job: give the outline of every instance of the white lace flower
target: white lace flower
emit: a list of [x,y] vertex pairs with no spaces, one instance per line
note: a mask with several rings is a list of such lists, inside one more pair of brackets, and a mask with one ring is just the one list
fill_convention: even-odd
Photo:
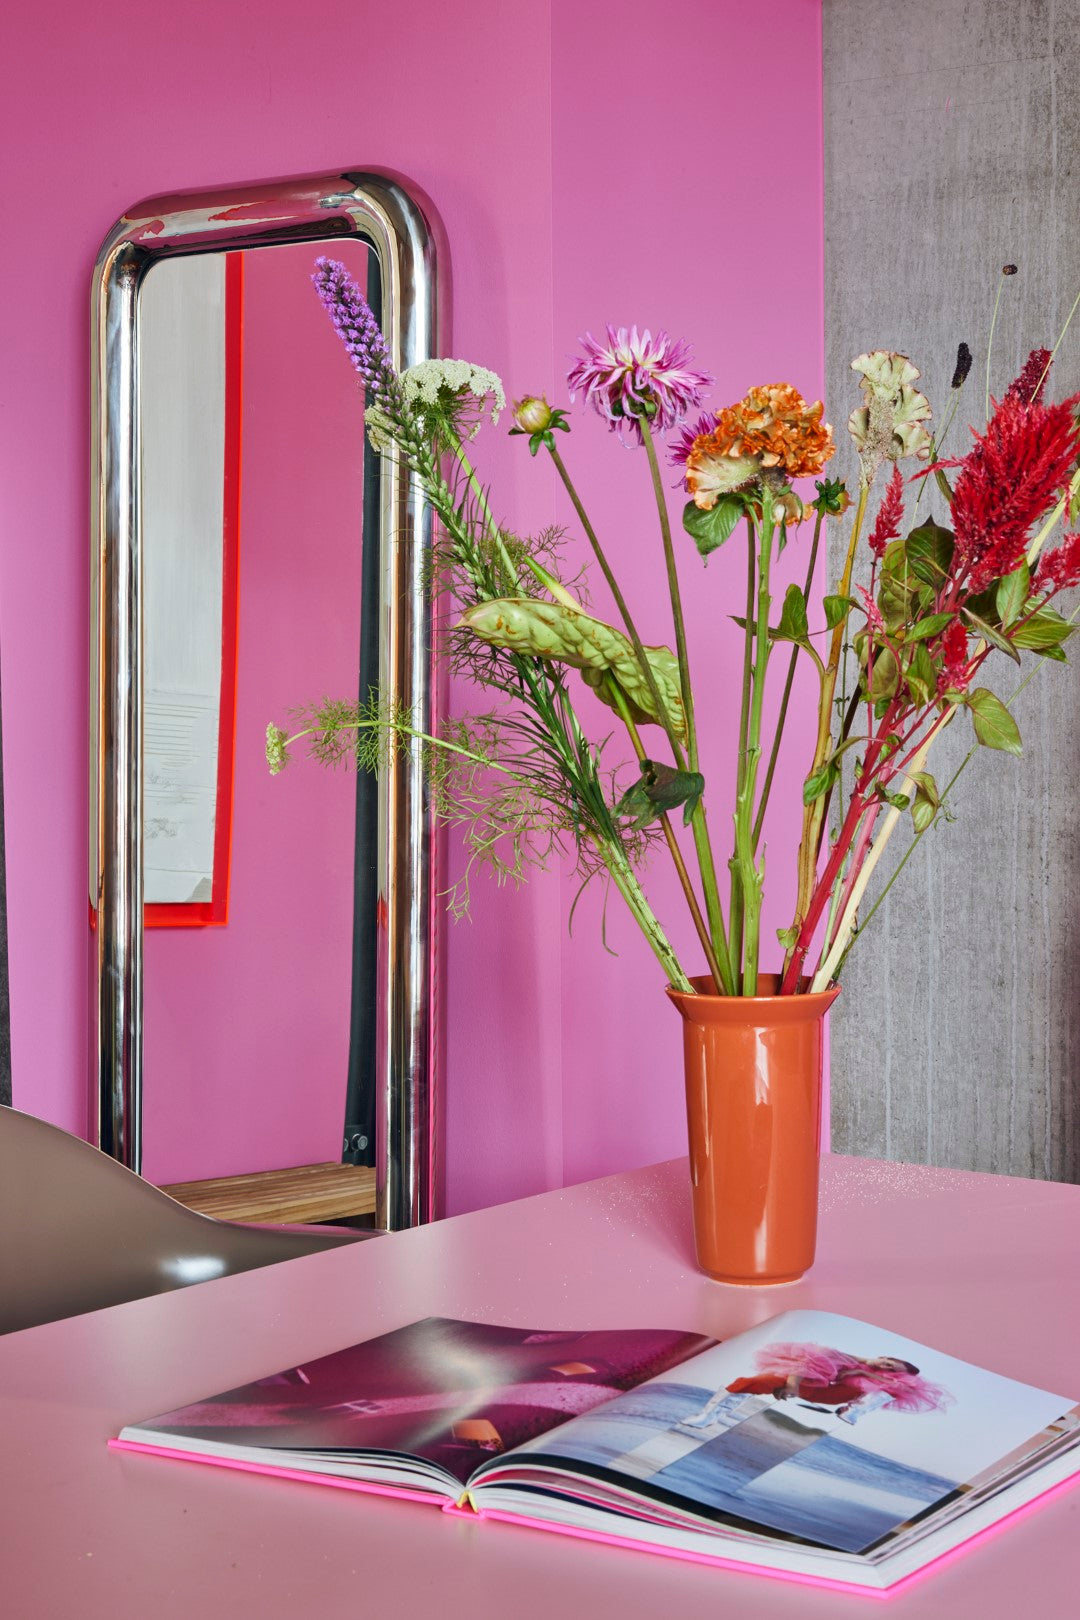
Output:
[[466,437],[474,437],[484,414],[488,412],[494,425],[506,404],[505,393],[500,378],[490,369],[461,360],[433,359],[418,363],[401,374],[405,395],[425,414],[425,409],[452,411],[455,421],[467,429]]
[[381,455],[391,449],[394,441],[389,420],[377,405],[368,405],[365,412],[364,423],[372,450],[377,454]]

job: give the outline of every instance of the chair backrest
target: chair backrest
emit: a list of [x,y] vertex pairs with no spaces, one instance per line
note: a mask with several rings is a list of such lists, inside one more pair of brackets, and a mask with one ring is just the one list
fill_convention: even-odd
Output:
[[97,1149],[42,1120],[7,1107],[0,1107],[0,1334],[259,1267],[376,1235],[352,1230],[262,1228],[218,1221],[189,1210]]

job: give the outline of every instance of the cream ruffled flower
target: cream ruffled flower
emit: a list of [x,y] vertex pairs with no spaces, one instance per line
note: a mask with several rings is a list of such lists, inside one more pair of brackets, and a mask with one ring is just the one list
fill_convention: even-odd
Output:
[[850,413],[848,427],[859,453],[864,479],[869,483],[884,460],[898,461],[907,458],[928,459],[933,438],[925,424],[932,416],[931,406],[926,396],[913,386],[921,374],[906,356],[893,351],[878,350],[859,355],[851,364],[852,369],[861,374],[866,404]]

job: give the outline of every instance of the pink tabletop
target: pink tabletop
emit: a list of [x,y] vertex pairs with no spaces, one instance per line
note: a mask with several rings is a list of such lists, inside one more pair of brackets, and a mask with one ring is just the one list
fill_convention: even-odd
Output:
[[504,1525],[471,1523],[419,1505],[105,1449],[122,1425],[306,1360],[432,1313],[550,1329],[649,1325],[697,1329],[722,1338],[794,1305],[849,1313],[1022,1380],[1080,1397],[1080,1188],[835,1157],[826,1163],[819,1262],[802,1284],[757,1292],[713,1284],[693,1269],[685,1163],[673,1162],[0,1338],[0,1608],[14,1620],[193,1620],[194,1615],[260,1620],[421,1620],[550,1620],[556,1616],[770,1617],[854,1615],[1017,1617],[1077,1615],[1080,1488],[1072,1489],[888,1602],[667,1560]]

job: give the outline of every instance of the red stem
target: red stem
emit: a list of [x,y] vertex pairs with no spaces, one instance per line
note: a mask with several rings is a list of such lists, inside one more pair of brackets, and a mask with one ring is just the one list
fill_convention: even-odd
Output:
[[[845,913],[872,839],[873,831],[880,809],[880,800],[876,803],[869,803],[853,848],[850,866],[835,914],[835,921],[838,925]],[[827,954],[835,939],[827,937],[823,956]]]
[[780,994],[797,994],[803,966],[827,900],[838,875],[866,805],[861,790],[856,789],[852,795],[844,822],[824,871],[816,885],[789,964],[780,988]]

